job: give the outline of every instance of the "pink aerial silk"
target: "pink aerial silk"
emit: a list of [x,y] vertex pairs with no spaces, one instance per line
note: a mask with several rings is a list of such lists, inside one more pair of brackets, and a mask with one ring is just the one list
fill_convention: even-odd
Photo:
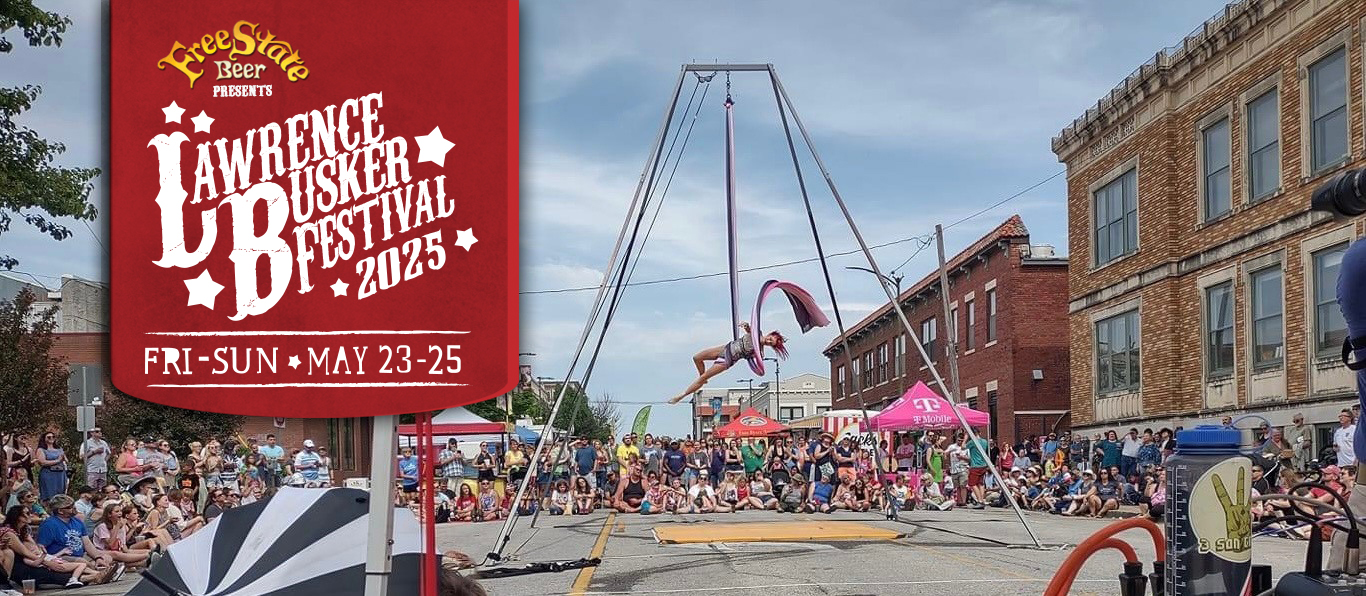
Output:
[[[764,301],[770,291],[777,289],[783,291],[793,308],[794,315],[803,334],[815,327],[822,327],[829,324],[829,320],[809,293],[794,283],[780,280],[768,280],[763,284],[752,312],[750,327],[751,339],[755,348],[755,354],[747,360],[754,375],[765,376],[764,355],[765,346],[760,341],[764,333],[761,329],[761,319],[760,315]],[[785,348],[775,348],[779,357],[786,359],[788,355]]]

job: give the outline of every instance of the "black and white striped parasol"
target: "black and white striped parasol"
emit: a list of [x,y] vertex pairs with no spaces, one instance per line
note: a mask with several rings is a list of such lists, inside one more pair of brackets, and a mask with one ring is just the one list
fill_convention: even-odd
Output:
[[[268,500],[225,511],[198,532],[169,547],[167,555],[145,572],[141,581],[128,592],[128,596],[303,596],[316,595],[335,596],[360,595],[364,593],[369,492],[350,488],[314,489],[284,488]],[[419,594],[421,554],[420,532],[417,520],[408,509],[396,509],[394,519],[392,573],[389,584],[389,594]]]

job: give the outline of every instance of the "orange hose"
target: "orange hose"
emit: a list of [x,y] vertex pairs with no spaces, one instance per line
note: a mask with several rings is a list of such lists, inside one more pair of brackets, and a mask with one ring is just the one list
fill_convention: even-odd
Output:
[[1117,521],[1104,527],[1082,541],[1062,564],[1045,590],[1044,596],[1066,596],[1077,574],[1088,559],[1097,551],[1107,547],[1123,549],[1110,543],[1124,544],[1129,550],[1125,553],[1126,559],[1132,562],[1138,560],[1132,548],[1112,536],[1131,528],[1140,528],[1148,531],[1153,540],[1157,560],[1166,561],[1165,539],[1160,528],[1150,520],[1140,517],[1134,517]]
[[1135,563],[1139,562],[1135,549],[1129,544],[1117,538],[1112,537],[1098,544],[1097,551],[1108,548],[1112,548],[1121,552],[1125,558],[1126,562],[1131,563]]

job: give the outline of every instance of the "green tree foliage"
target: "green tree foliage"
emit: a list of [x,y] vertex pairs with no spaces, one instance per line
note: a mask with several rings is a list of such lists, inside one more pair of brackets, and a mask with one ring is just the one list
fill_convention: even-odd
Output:
[[[592,400],[572,386],[566,393],[554,426],[558,429],[568,431],[572,426],[575,435],[604,439],[610,436],[617,421],[618,409],[611,396],[606,394],[596,400]],[[521,390],[512,393],[512,420],[530,418],[537,424],[544,424],[550,412],[550,404],[542,403],[532,391]],[[508,413],[497,405],[499,400],[491,399],[466,406],[469,411],[481,417],[496,422],[509,420]]]
[[148,435],[169,441],[178,453],[185,453],[185,446],[194,441],[205,443],[211,439],[217,438],[229,447],[237,445],[237,441],[232,438],[240,429],[245,417],[239,416],[176,408],[139,399],[112,388],[105,397],[104,405],[97,410],[97,420],[107,440],[114,446],[128,437],[141,438]]
[[0,302],[0,430],[36,431],[60,415],[60,409],[66,407],[69,371],[64,360],[51,354],[56,323],[56,307],[41,309],[36,307],[37,295],[25,288],[10,302]]
[[[98,213],[88,199],[93,186],[91,182],[101,171],[96,168],[70,168],[55,166],[52,161],[66,151],[65,145],[44,139],[36,132],[18,123],[19,117],[30,108],[42,90],[33,84],[19,87],[0,88],[0,237],[9,230],[16,216],[56,240],[67,239],[73,232],[57,218],[70,217],[79,220],[94,220]],[[9,54],[15,45],[4,34],[17,27],[31,46],[60,46],[63,34],[71,23],[70,19],[56,13],[43,11],[34,6],[32,0],[0,0],[0,54]],[[13,255],[0,254],[0,268],[12,269],[19,263]]]

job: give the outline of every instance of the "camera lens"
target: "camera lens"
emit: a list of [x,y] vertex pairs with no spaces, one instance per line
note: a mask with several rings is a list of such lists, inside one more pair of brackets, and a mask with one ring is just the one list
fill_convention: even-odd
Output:
[[1366,174],[1366,170],[1357,169],[1348,171],[1335,176],[1315,189],[1311,199],[1311,205],[1314,210],[1327,211],[1342,216],[1356,216],[1366,212],[1366,198],[1362,195]]

